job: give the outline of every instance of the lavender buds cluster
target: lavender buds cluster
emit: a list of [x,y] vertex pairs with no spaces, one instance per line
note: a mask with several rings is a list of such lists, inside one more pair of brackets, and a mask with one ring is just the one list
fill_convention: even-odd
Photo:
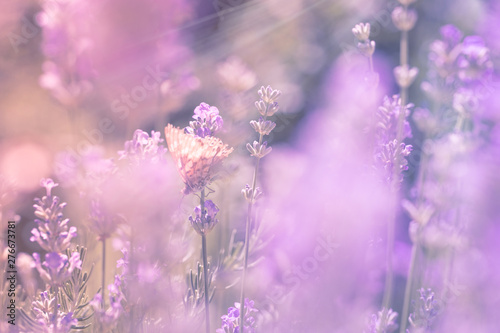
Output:
[[248,204],[245,232],[244,255],[244,264],[242,276],[240,303],[240,326],[244,329],[245,291],[246,273],[248,264],[249,248],[252,220],[254,219],[252,209],[255,200],[263,193],[257,186],[257,180],[260,160],[269,153],[271,152],[272,148],[267,146],[267,141],[263,142],[264,136],[267,136],[277,125],[273,122],[266,119],[278,112],[279,106],[276,100],[281,96],[281,91],[273,89],[272,86],[262,87],[257,91],[261,99],[254,104],[261,115],[258,121],[252,120],[250,123],[252,127],[259,135],[259,141],[254,141],[251,146],[248,142],[246,146],[251,155],[257,159],[254,170],[252,185],[246,185],[242,192]]
[[250,333],[255,333],[255,319],[252,314],[259,311],[254,308],[254,301],[245,298],[245,312],[243,316],[243,328],[240,329],[240,314],[241,304],[237,302],[234,303],[234,307],[228,307],[228,314],[221,317],[222,321],[222,327],[216,330],[216,333],[240,333],[244,331]]
[[60,311],[62,301],[59,297],[59,291],[72,276],[76,270],[81,270],[82,266],[80,251],[71,252],[69,249],[72,239],[78,235],[75,227],[68,228],[69,219],[64,219],[62,211],[67,203],[60,203],[59,197],[52,195],[52,188],[59,186],[51,179],[43,179],[40,184],[46,189],[46,195],[41,198],[35,198],[35,214],[39,219],[34,220],[39,227],[32,229],[31,241],[39,244],[44,250],[48,251],[43,261],[38,253],[33,254],[34,261],[33,265],[39,273],[41,278],[50,288],[40,294],[40,300],[33,303],[33,312],[37,319],[36,324],[40,330],[63,332],[68,331],[71,326],[76,324],[76,319],[73,318],[73,312],[66,312]]
[[365,77],[366,83],[370,84],[373,87],[377,87],[379,79],[378,74],[374,72],[373,59],[373,55],[375,51],[376,46],[376,42],[370,39],[370,32],[371,28],[370,23],[359,23],[351,30],[357,41],[358,41],[356,45],[359,52],[364,56],[368,58],[369,64],[369,71]]

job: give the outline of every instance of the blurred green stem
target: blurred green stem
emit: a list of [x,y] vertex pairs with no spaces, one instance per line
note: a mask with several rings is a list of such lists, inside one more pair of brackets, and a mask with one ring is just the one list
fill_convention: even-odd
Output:
[[[210,321],[209,304],[209,300],[210,294],[209,296],[208,279],[208,263],[207,252],[206,235],[202,233],[202,246],[203,268],[204,285],[205,303],[206,329],[206,333],[210,333]],[[205,188],[203,188],[200,195],[200,205],[202,217],[204,216],[205,196]]]
[[[244,307],[245,295],[246,275],[248,264],[249,247],[250,239],[251,224],[253,219],[252,212],[255,192],[256,188],[260,159],[261,158],[257,157],[253,175],[252,185],[251,189],[252,189],[250,201],[249,200],[247,211],[247,216],[245,230],[244,258],[244,266],[242,275],[242,279],[240,299],[240,333],[244,333]],[[259,140],[259,145],[262,145],[264,135],[260,133]],[[266,105],[266,111],[264,117],[264,122],[267,118],[267,112],[269,105]]]

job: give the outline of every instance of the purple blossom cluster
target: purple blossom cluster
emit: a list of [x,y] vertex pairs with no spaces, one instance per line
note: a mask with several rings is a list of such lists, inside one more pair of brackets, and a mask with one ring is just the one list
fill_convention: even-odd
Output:
[[259,311],[254,308],[254,301],[247,298],[245,298],[244,330],[240,329],[239,319],[240,315],[240,303],[235,302],[234,307],[228,307],[228,314],[221,317],[222,323],[222,327],[216,330],[217,333],[239,333],[243,331],[250,333],[255,333],[255,319],[253,314]]
[[223,125],[223,118],[219,115],[219,111],[217,107],[208,105],[207,103],[202,103],[194,109],[194,115],[192,116],[195,120],[189,122],[189,126],[185,128],[185,132],[196,136],[202,138],[209,136],[213,136],[217,132],[221,130]]
[[77,319],[73,317],[73,313],[68,313],[66,314],[58,312],[55,315],[53,311],[55,304],[55,299],[49,296],[46,291],[40,294],[40,300],[34,301],[32,305],[33,311],[36,315],[38,326],[38,331],[48,333],[50,332],[65,333],[70,331],[72,327],[77,325]]
[[118,151],[119,159],[122,160],[126,160],[135,165],[144,162],[150,162],[155,163],[163,161],[166,153],[166,148],[158,144],[164,141],[161,137],[160,132],[152,131],[150,137],[148,133],[139,129],[134,132],[133,139],[125,142],[123,151]]
[[77,237],[77,227],[68,227],[69,219],[63,217],[63,210],[67,203],[60,203],[59,196],[52,196],[52,188],[59,186],[51,179],[43,179],[40,184],[46,189],[46,195],[41,198],[36,198],[34,207],[36,216],[39,218],[34,221],[37,223],[37,228],[32,229],[32,237],[29,239],[33,242],[36,242],[45,250],[49,252],[57,252],[61,253],[69,247],[73,238]]
[[[411,128],[407,119],[414,105],[410,103],[401,108],[401,99],[397,94],[390,98],[385,95],[383,105],[378,110],[376,115],[378,121],[376,125],[376,135],[377,143],[374,156],[375,160],[375,165],[382,173],[384,181],[388,184],[392,184],[392,179],[394,170],[394,166],[397,162],[401,171],[408,170],[408,162],[406,158],[411,152],[413,147],[397,140],[398,125],[398,121],[402,113],[404,113],[403,134],[403,139],[412,137]],[[400,184],[404,177],[401,175],[399,181]]]

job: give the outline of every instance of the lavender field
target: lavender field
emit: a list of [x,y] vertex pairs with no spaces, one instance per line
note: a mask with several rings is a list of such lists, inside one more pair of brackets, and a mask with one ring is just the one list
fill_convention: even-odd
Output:
[[500,4],[497,0],[206,0],[1,0],[0,7],[0,263],[3,275],[0,284],[0,332],[265,333],[489,333],[500,332]]

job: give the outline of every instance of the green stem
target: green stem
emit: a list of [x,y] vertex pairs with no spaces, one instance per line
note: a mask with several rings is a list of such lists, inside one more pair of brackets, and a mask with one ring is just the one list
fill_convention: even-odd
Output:
[[[250,233],[252,218],[253,198],[256,188],[259,166],[260,162],[260,158],[257,158],[253,174],[251,198],[248,204],[247,212],[247,216],[245,230],[244,258],[244,265],[242,275],[242,280],[240,298],[240,333],[244,333],[244,310],[245,292],[246,276],[248,264],[248,260],[250,237]],[[264,135],[260,133],[259,140],[259,145],[262,145]],[[267,118],[267,108],[270,106],[266,106],[266,110],[264,118],[264,122]]]
[[102,300],[101,305],[104,310],[105,302],[105,278],[106,258],[106,239],[104,238],[102,238],[102,276],[101,282],[102,290],[101,288]]
[[392,297],[393,281],[393,251],[394,243],[395,235],[394,237],[396,215],[393,210],[393,216],[389,219],[389,223],[387,229],[387,237],[386,260],[386,272],[384,292],[382,304],[382,309],[388,310],[390,306]]
[[403,307],[401,319],[401,324],[400,333],[405,333],[406,329],[407,321],[409,313],[409,307],[412,291],[413,278],[415,269],[416,262],[418,251],[418,246],[414,243],[412,246],[411,258],[410,262],[409,271],[408,275],[405,289],[405,293]]
[[[393,171],[392,188],[396,201],[398,197],[399,183],[401,172],[400,163],[401,165],[401,148],[400,146],[403,141],[404,124],[406,113],[406,107],[408,91],[408,88],[402,87],[400,93],[400,109],[397,126],[397,131],[396,142],[397,142],[395,162],[393,166]],[[391,303],[393,284],[393,267],[392,263],[393,259],[393,248],[395,240],[395,227],[396,213],[394,213],[388,224],[387,237],[387,268],[385,285],[383,303],[383,308],[389,308]],[[400,65],[404,66],[408,65],[408,31],[402,31],[400,42]],[[405,11],[408,9],[405,5]],[[397,205],[393,206],[395,210]]]
[[[210,294],[209,296],[208,277],[208,263],[207,252],[206,235],[202,233],[202,246],[203,268],[204,285],[205,303],[206,329],[206,333],[210,333],[210,321],[209,304],[209,300]],[[204,215],[205,199],[205,188],[201,191],[200,200],[200,205],[202,217]]]

